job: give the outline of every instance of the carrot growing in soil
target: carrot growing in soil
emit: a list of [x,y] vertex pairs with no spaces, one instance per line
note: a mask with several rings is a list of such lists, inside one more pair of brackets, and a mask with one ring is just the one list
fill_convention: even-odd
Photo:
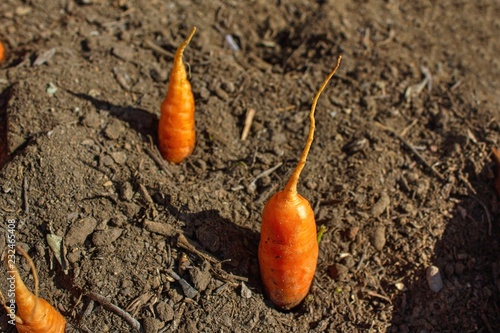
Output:
[[4,60],[5,56],[5,52],[4,47],[1,41],[0,42],[0,63]]
[[[21,278],[18,270],[14,262],[9,259],[10,255],[6,256],[6,260],[9,271],[9,280],[13,279],[17,312],[15,316],[15,322],[16,328],[19,333],[64,333],[66,325],[64,317],[47,302],[43,299],[38,297],[38,276],[33,261],[25,251],[19,247],[16,248],[28,262],[32,270],[35,284],[35,294],[28,290]],[[4,307],[8,314],[12,313],[10,308],[7,306],[6,301],[1,291],[0,296]]]
[[298,163],[283,191],[276,192],[266,204],[263,211],[260,240],[258,253],[261,276],[265,289],[272,302],[278,307],[286,310],[297,306],[306,296],[310,288],[316,268],[318,255],[318,244],[314,214],[309,202],[297,192],[297,186],[301,172],[304,167],[314,136],[315,124],[314,113],[320,95],[340,65],[341,57],[340,55],[335,67],[322,84],[313,100],[310,112],[310,129],[306,144]]
[[161,105],[161,114],[159,122],[158,133],[159,149],[164,159],[170,162],[179,163],[191,154],[194,150],[196,138],[194,113],[195,111],[195,103],[190,82],[188,80],[186,71],[182,59],[183,53],[196,31],[195,26],[188,37],[178,48],[174,58],[174,62],[170,77],[167,94]]

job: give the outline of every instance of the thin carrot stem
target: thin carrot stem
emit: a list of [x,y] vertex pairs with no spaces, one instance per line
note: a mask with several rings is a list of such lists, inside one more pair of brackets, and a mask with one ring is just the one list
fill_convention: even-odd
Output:
[[305,165],[308,154],[314,138],[315,124],[315,119],[314,115],[317,103],[321,94],[326,87],[328,83],[335,73],[339,67],[341,62],[342,56],[339,56],[335,67],[323,82],[315,96],[312,104],[309,117],[310,119],[310,128],[306,144],[299,161],[297,165],[285,187],[284,191],[295,194],[297,191],[297,186],[299,179],[301,173]]

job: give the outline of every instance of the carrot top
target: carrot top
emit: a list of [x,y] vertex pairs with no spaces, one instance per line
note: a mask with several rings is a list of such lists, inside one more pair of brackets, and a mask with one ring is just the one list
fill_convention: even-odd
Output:
[[308,154],[314,138],[315,124],[315,119],[314,115],[317,103],[321,94],[326,87],[329,81],[333,76],[336,72],[340,65],[341,60],[343,56],[339,56],[335,67],[323,82],[315,96],[311,107],[311,111],[309,115],[310,123],[310,128],[306,144],[297,165],[287,183],[284,190],[288,195],[295,195],[297,192],[297,186],[299,179],[301,173],[305,165]]

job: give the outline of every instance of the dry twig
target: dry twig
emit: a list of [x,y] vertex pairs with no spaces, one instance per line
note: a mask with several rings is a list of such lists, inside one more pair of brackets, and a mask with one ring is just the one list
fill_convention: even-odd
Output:
[[93,300],[98,302],[106,309],[116,314],[122,318],[133,328],[141,332],[142,330],[140,323],[127,312],[119,307],[113,304],[105,297],[101,295],[94,292],[90,292],[86,295]]

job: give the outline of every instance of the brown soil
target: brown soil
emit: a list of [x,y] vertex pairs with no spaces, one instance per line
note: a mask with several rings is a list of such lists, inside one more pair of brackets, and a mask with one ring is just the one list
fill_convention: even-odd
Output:
[[[499,129],[500,91],[500,2],[493,0],[471,1],[325,0],[257,1],[3,0],[0,4],[0,36],[8,56],[0,66],[0,194],[1,248],[6,245],[8,219],[16,220],[16,242],[28,250],[39,270],[41,294],[63,313],[73,330],[81,332],[132,332],[132,327],[123,319],[89,298],[89,292],[100,294],[138,320],[147,332],[500,332],[500,211],[492,183],[496,170],[491,158],[491,147],[500,145]],[[316,137],[298,191],[312,203],[318,224],[329,228],[321,241],[318,268],[311,292],[302,305],[289,313],[276,310],[263,293],[256,257],[262,208],[269,196],[283,187],[301,152],[308,129],[307,115],[313,95],[341,53],[344,58],[340,70],[330,83],[318,104]],[[165,94],[174,51],[195,24],[199,30],[185,52],[196,101],[197,145],[193,155],[180,165],[160,163],[153,158],[159,106]],[[62,236],[67,272],[57,261],[46,240],[49,233]],[[430,265],[439,267],[444,287],[438,292],[431,291],[424,275]],[[257,110],[248,139],[240,140],[247,110]],[[190,298],[169,272],[170,268],[199,292]],[[34,287],[24,260],[18,257],[23,277]],[[257,175],[282,163],[279,168],[262,178]],[[13,331],[2,316],[0,330]],[[226,40],[230,35],[240,50],[236,51]],[[8,287],[5,273],[0,285],[4,293]],[[185,245],[196,244],[196,251]]]

